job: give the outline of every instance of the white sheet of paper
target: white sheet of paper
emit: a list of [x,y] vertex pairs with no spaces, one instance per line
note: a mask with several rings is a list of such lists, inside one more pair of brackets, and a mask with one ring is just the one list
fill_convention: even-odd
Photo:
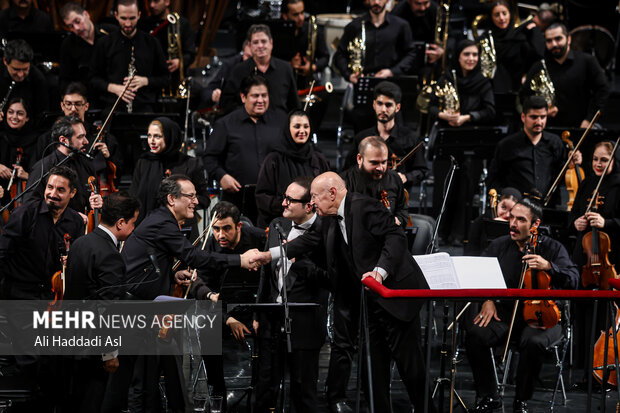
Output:
[[507,289],[505,282],[497,257],[474,257],[460,256],[458,257],[452,257],[452,262],[454,266],[460,287],[466,289]]
[[452,259],[446,252],[426,255],[414,255],[413,257],[422,271],[430,289],[456,289],[461,288],[453,263]]

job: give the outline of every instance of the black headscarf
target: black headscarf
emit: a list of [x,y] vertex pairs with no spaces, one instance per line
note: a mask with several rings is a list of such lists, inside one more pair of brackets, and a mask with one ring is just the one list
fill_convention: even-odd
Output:
[[[480,59],[474,68],[465,76],[463,76],[463,71],[459,62],[459,57],[462,51],[466,48],[472,46],[478,47],[478,44],[468,39],[464,39],[457,44],[452,64],[452,69],[455,70],[457,77],[457,89],[460,96],[465,95],[473,95],[479,93],[481,86],[488,81],[482,74],[480,67]],[[448,75],[451,81],[454,81],[451,71]]]
[[6,106],[4,112],[4,120],[0,134],[0,163],[10,168],[15,161],[18,147],[22,148],[24,152],[21,164],[27,172],[35,161],[35,151],[38,137],[32,123],[29,119],[21,129],[13,129],[8,126],[6,113],[12,104],[18,102],[22,103],[25,109],[27,114],[29,114],[29,110],[25,102],[20,97],[12,100]]
[[299,144],[295,142],[290,132],[290,125],[291,119],[295,116],[304,116],[309,119],[307,113],[300,111],[294,111],[289,114],[288,121],[283,133],[283,137],[276,146],[275,150],[281,154],[282,161],[280,165],[279,174],[279,182],[285,183],[284,190],[293,178],[300,176],[315,176],[313,169],[312,160],[314,153],[314,146],[309,136],[307,141],[303,144]]

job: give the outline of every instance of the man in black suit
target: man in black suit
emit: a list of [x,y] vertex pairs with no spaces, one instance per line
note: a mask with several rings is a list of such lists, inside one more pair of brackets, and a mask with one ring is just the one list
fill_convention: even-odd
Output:
[[[114,193],[107,197],[101,211],[101,222],[94,231],[78,239],[72,246],[68,260],[66,278],[66,288],[64,299],[69,300],[95,299],[102,300],[119,299],[123,290],[119,285],[125,274],[125,265],[119,251],[120,245],[133,231],[140,207],[137,199],[125,193]],[[77,358],[73,360],[74,380],[71,381],[71,403],[76,412],[99,412],[102,405],[109,373],[115,373],[119,367],[118,351],[100,356]],[[122,372],[114,377],[130,378],[126,372]],[[130,366],[122,366],[125,371],[130,370]]]
[[[361,288],[361,280],[369,276],[392,289],[409,289],[428,288],[419,268],[407,250],[406,237],[401,228],[397,226],[393,217],[379,201],[362,195],[347,192],[344,181],[335,173],[328,172],[316,177],[311,186],[311,199],[323,220],[321,230],[308,232],[288,244],[288,257],[298,257],[310,250],[323,249],[327,264],[336,285],[334,300],[340,300],[342,291],[355,291]],[[375,408],[376,412],[389,412],[391,408],[390,395],[390,360],[394,358],[401,377],[416,411],[424,411],[425,368],[420,343],[420,328],[419,310],[422,303],[407,299],[385,299],[369,293],[368,303],[371,361]],[[337,368],[347,355],[346,349],[335,349],[331,353],[330,367]],[[350,320],[344,320],[339,316],[333,322],[340,323],[345,334],[354,334],[356,328]],[[280,258],[278,247],[260,254],[261,263]],[[339,400],[331,399],[332,409],[339,411],[351,411]]]
[[[315,412],[317,404],[317,387],[320,350],[325,340],[326,332],[328,274],[316,264],[316,253],[298,257],[292,262],[287,259],[286,288],[288,301],[298,303],[315,303],[320,305],[316,308],[295,310],[291,309],[291,332],[292,352],[286,360],[290,375],[290,401],[297,413]],[[279,312],[259,314],[259,319],[254,325],[259,337],[259,380],[257,384],[257,412],[266,412],[277,403],[279,386],[282,376],[283,357],[286,351],[286,336],[281,333],[283,313]],[[298,177],[287,188],[282,204],[284,208],[283,217],[274,219],[270,225],[268,243],[268,247],[278,247],[280,242],[276,225],[279,224],[290,241],[318,226],[320,220],[310,202],[310,193],[311,177]],[[259,302],[282,303],[283,274],[281,261],[273,261],[270,267],[262,267],[258,298]]]

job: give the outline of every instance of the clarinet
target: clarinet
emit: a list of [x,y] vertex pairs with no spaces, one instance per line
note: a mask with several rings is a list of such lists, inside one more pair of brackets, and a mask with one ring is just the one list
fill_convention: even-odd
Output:
[[[131,56],[130,61],[128,67],[128,79],[130,79],[135,75],[136,71],[135,63],[134,46],[132,46],[131,52]],[[132,113],[133,109],[133,101],[129,101],[127,104],[127,113]]]
[[4,98],[0,104],[0,112],[2,112],[8,101],[11,93],[14,87],[16,82],[14,81],[13,80],[9,86],[7,93]]

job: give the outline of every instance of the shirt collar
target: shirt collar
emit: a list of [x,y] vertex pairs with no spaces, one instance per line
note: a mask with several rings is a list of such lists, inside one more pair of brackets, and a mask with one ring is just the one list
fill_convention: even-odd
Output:
[[299,227],[305,230],[309,229],[314,223],[316,220],[317,215],[318,214],[314,213],[311,218],[303,223],[296,226]]
[[98,227],[98,228],[102,230],[111,238],[114,243],[115,246],[119,245],[118,244],[118,240],[115,236],[110,230],[103,226],[104,225],[99,224]]
[[346,195],[345,195],[340,204],[337,211],[337,216],[341,216],[344,220],[345,217],[344,215],[345,207],[344,209],[345,205]]

